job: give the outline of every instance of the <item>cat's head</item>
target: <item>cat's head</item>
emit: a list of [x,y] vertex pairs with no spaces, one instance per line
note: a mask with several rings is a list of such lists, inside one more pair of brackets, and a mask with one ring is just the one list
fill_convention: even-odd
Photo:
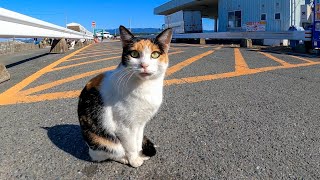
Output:
[[122,58],[122,65],[126,68],[131,71],[138,77],[143,80],[152,79],[164,76],[166,70],[168,66],[169,61],[168,56],[168,52],[172,36],[172,29],[167,29],[160,33],[154,40],[148,39],[143,39],[135,37],[130,31],[123,26],[119,27],[122,44],[123,49]]

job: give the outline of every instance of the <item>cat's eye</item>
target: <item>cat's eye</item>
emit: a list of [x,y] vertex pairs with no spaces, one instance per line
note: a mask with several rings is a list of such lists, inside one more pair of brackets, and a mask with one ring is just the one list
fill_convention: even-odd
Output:
[[151,53],[151,57],[154,59],[156,59],[160,56],[160,52],[155,51]]
[[133,51],[131,51],[130,56],[134,58],[138,58],[139,56],[139,52],[135,50]]

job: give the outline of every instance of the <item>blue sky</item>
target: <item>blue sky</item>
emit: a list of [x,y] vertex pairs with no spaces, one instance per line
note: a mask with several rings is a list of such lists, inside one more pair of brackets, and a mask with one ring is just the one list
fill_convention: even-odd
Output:
[[[89,1],[71,0],[0,0],[0,6],[4,8],[39,19],[61,26],[65,26],[65,23],[76,22],[81,24],[89,30],[91,30],[91,22],[95,21],[98,28],[110,29],[111,28],[118,28],[120,25],[129,26],[129,19],[131,19],[131,27],[134,28],[138,27],[143,28],[151,27],[154,28],[161,28],[161,26],[164,22],[164,16],[154,15],[152,10],[156,7],[169,1],[170,0],[99,0],[101,1],[93,0]],[[203,23],[206,30],[213,30],[213,21],[204,19]]]

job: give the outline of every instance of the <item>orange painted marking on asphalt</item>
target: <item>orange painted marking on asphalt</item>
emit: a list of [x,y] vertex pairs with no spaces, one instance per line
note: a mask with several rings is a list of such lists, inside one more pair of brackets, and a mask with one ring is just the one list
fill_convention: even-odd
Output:
[[169,55],[179,54],[185,51],[175,51],[177,52],[171,52],[167,54]]
[[175,47],[183,47],[187,46],[192,47],[214,47],[212,46],[207,45],[193,44],[186,44],[182,43],[178,45],[175,45]]
[[263,52],[258,52],[261,54],[279,63],[284,66],[289,66],[289,67],[293,66],[293,64],[287,63],[288,62],[282,60],[278,58],[273,56],[270,54]]
[[182,48],[174,47],[170,47],[170,50],[180,50]]
[[116,52],[112,53],[106,53],[94,55],[82,57],[76,58],[74,58],[66,60],[66,62],[71,61],[79,60],[84,59],[95,57],[103,56],[116,54],[120,54],[122,52]]
[[205,81],[220,79],[235,77],[241,76],[255,74],[270,71],[280,69],[287,69],[291,68],[304,67],[319,64],[320,66],[320,62],[316,62],[312,63],[309,63],[299,64],[287,66],[276,66],[260,68],[255,69],[251,69],[247,71],[240,72],[231,72],[219,74],[206,75],[202,76],[187,77],[185,78],[175,79],[165,80],[164,84],[166,85],[164,86],[168,86],[176,84],[180,84],[193,83]]
[[167,70],[166,75],[167,76],[169,76],[174,73],[181,70],[182,69],[187,66],[206,56],[207,56],[215,52],[215,50],[212,50],[208,51],[204,53],[197,55],[186,60],[171,67]]
[[102,50],[96,49],[91,49],[93,50],[89,50],[83,51],[80,53],[76,55],[81,55],[88,54],[91,53],[89,54],[94,53],[104,52],[108,50],[106,49],[100,49]]
[[314,63],[316,61],[313,61],[300,57],[292,55],[289,55],[289,56],[303,61],[311,63]]
[[93,46],[93,49],[89,50],[82,51],[82,53],[89,53],[103,51],[105,51],[109,48],[105,47],[107,48],[94,48]]
[[115,50],[106,50],[93,52],[87,53],[80,53],[74,56],[75,57],[92,55],[101,54],[106,54],[116,52],[123,52],[119,49]]
[[50,70],[52,71],[56,71],[60,70],[74,67],[83,65],[88,64],[99,62],[105,61],[108,60],[113,60],[117,58],[119,58],[122,56],[112,56],[114,57],[110,57],[96,60],[92,61],[89,61],[81,63],[69,65],[55,68]]
[[6,102],[10,102],[15,100],[16,98],[14,97],[22,98],[22,96],[19,96],[19,92],[24,88],[44,74],[51,71],[51,69],[52,69],[61,63],[72,57],[78,53],[92,46],[92,44],[91,44],[76,51],[56,61],[45,67],[33,74],[23,80],[19,83],[10,88],[6,91],[1,94],[0,95],[0,105],[7,104]]
[[[21,90],[32,82],[37,79],[42,75],[49,72],[54,69],[55,70],[59,70],[59,68],[70,68],[71,65],[62,67],[54,68],[61,63],[66,61],[70,58],[76,54],[89,47],[90,46],[86,46],[86,47],[72,53],[63,58],[60,59],[35,73],[19,83],[6,91],[0,95],[0,105],[4,105],[20,103],[28,103],[68,98],[75,98],[79,96],[81,90],[77,90],[40,94],[34,94],[72,81],[91,76],[111,70],[116,68],[116,66],[107,67],[102,69],[92,71],[76,75],[48,83],[35,87],[24,90]],[[304,61],[308,63],[298,64],[290,64],[266,53],[265,54],[270,58],[280,63],[283,66],[276,66],[250,69],[246,63],[239,49],[234,49],[235,57],[235,72],[231,72],[219,74],[213,74],[201,76],[185,77],[186,78],[164,80],[166,86],[178,84],[194,83],[198,82],[235,77],[260,73],[274,70],[308,66],[320,64],[320,62]],[[195,56],[173,66],[168,69],[169,74],[172,74],[200,59],[213,53],[216,49],[220,49],[222,47],[217,47],[217,48]],[[175,51],[168,54],[171,55],[178,54],[185,51]],[[83,65],[83,63],[73,64],[72,67],[76,66]],[[104,59],[100,59],[100,61],[107,59],[105,57]]]
[[65,83],[73,81],[86,77],[101,73],[107,71],[115,69],[118,66],[112,66],[110,67],[109,67],[97,70],[84,73],[77,75],[62,79],[52,82],[48,83],[32,88],[31,88],[27,90],[21,91],[21,95],[27,95],[41,91],[57,86]]
[[249,68],[240,51],[239,48],[235,48],[234,50],[235,60],[235,72],[241,73],[246,72],[250,69]]
[[[82,63],[74,64],[66,66],[58,67],[51,70],[51,71],[55,71],[65,69],[74,67],[83,65],[88,64],[99,62],[109,60],[118,59],[116,58],[121,58],[121,56],[112,56],[114,57],[110,57],[96,60],[84,62]],[[181,53],[184,51],[177,51],[179,52],[174,52],[168,54],[171,55]],[[74,60],[76,59],[71,59]],[[93,57],[92,55],[91,57]]]
[[44,74],[50,71],[51,71],[51,69],[78,53],[91,46],[92,45],[88,45],[88,46],[82,48],[56,61],[40,70],[28,77],[19,83],[9,89],[3,93],[2,93],[0,97],[0,101],[2,101],[3,98],[7,96],[9,97],[17,93],[32,82],[34,81]]
[[94,48],[94,46],[91,50],[87,50],[80,53],[81,54],[94,53],[106,51],[120,50],[121,49],[116,49],[104,48],[98,49],[100,48]]
[[[49,89],[56,86],[61,85],[65,83],[73,81],[90,76],[91,76],[108,71],[116,68],[116,66],[113,66],[89,72],[73,76],[63,79],[58,80],[53,82],[44,84],[27,90],[21,91],[19,94],[22,96],[30,96],[30,94],[36,93],[44,90]],[[57,97],[57,94],[55,93],[46,93],[48,94],[34,95],[32,96],[34,97],[38,97],[35,99],[39,99],[39,97],[41,97],[45,99],[57,99],[62,97]],[[69,97],[72,96],[72,97],[76,97],[79,95],[79,91],[71,91],[71,96],[69,92],[68,98]],[[170,55],[175,54],[181,53],[184,51],[179,51],[175,52],[169,53]],[[30,100],[32,99],[28,98],[26,99]],[[37,101],[33,101],[31,102],[35,102]],[[22,101],[25,102],[25,100]],[[32,101],[27,101],[30,102]]]
[[67,98],[71,98],[78,97],[75,95],[80,94],[80,91],[78,90],[75,91],[69,91],[52,93],[36,95],[28,96],[17,96],[1,100],[0,103],[0,105],[7,105],[21,103],[26,103],[39,102],[49,100],[62,99]]

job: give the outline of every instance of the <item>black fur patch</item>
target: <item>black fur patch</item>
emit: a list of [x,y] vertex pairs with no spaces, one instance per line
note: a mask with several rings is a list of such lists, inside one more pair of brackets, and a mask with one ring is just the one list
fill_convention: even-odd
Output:
[[142,149],[143,149],[142,151],[144,155],[151,157],[155,155],[156,155],[156,150],[153,143],[145,136],[144,136],[143,140]]
[[165,45],[160,42],[156,39],[153,41],[152,42],[158,46],[160,50],[160,54],[164,54],[165,52]]
[[131,50],[130,52],[130,50],[134,44],[135,43],[141,40],[140,38],[135,38],[134,36],[134,38],[127,42],[123,48],[122,59],[121,64],[126,67],[128,66],[128,63]]
[[105,138],[115,143],[119,143],[119,139],[116,136],[105,131],[103,127],[101,127],[102,125],[103,103],[102,98],[99,91],[95,88],[93,87],[88,90],[87,88],[84,88],[81,93],[79,98],[78,109],[78,115],[83,137],[84,139],[87,143],[93,150],[98,149],[104,148],[100,146],[102,145],[94,143],[90,137],[90,133],[92,133]]

